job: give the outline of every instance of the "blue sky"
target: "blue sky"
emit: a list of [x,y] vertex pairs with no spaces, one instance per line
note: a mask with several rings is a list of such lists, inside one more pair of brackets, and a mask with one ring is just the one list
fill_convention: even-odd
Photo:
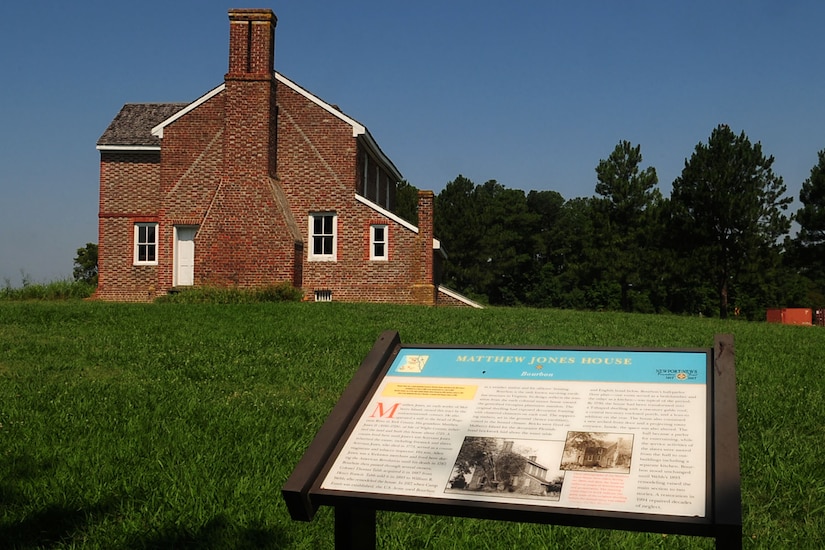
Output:
[[509,188],[558,190],[565,198],[594,195],[596,166],[623,139],[641,146],[645,166],[655,166],[665,196],[698,142],[705,142],[719,122],[745,134],[776,159],[773,170],[783,177],[797,208],[800,188],[825,145],[821,23],[825,18],[824,1],[593,1],[581,2],[471,0],[300,0],[238,4],[212,0],[66,1],[29,0],[5,5],[0,20],[0,66],[4,73],[0,110],[0,286],[20,284],[23,275],[35,283],[70,277],[76,249],[97,239],[98,154],[95,143],[124,102],[192,101],[221,82],[227,68],[229,7],[269,7],[278,15],[275,69],[367,126],[410,184],[437,192],[460,173],[479,184],[493,178]]

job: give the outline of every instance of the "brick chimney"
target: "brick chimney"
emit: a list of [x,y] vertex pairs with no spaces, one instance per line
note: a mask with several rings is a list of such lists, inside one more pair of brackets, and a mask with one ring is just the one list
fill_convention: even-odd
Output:
[[271,9],[231,9],[229,13],[230,27],[229,70],[225,77],[226,110],[225,115],[224,155],[226,174],[229,179],[244,179],[264,174],[274,177],[276,173],[277,130],[276,86],[274,78],[274,41],[277,18]]
[[285,205],[281,203],[276,173],[277,130],[276,83],[274,69],[274,33],[277,19],[270,9],[233,9],[228,12],[230,25],[229,67],[225,77],[225,88],[218,97],[223,103],[223,120],[221,178],[197,236],[201,257],[210,259],[201,272],[202,280],[210,284],[251,288],[288,281],[300,285],[300,243],[293,232]]
[[414,286],[415,299],[416,303],[427,305],[435,305],[436,301],[434,278],[433,251],[434,225],[434,192],[426,190],[418,191],[418,243],[419,277],[417,282]]

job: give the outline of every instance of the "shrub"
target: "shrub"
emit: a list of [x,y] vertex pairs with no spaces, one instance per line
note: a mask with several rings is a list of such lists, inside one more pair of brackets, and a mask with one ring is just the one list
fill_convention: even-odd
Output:
[[9,282],[0,290],[0,300],[10,301],[15,300],[38,300],[47,301],[70,300],[79,300],[89,298],[94,292],[97,286],[84,281],[61,280],[43,284],[35,284],[24,280],[23,286],[19,288],[12,288]]
[[264,287],[249,289],[243,289],[235,287],[224,287],[210,286],[194,287],[176,291],[160,297],[155,301],[166,303],[208,303],[227,304],[300,301],[303,296],[302,291],[285,282]]

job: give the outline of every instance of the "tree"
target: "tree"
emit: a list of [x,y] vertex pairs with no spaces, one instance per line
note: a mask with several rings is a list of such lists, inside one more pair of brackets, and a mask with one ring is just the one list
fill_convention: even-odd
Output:
[[782,179],[772,172],[774,157],[764,157],[760,143],[752,144],[743,131],[738,136],[726,125],[719,125],[712,133],[707,144],[698,144],[679,177],[673,183],[671,201],[673,209],[673,230],[680,246],[693,269],[709,273],[717,293],[720,318],[727,318],[731,287],[743,276],[760,277],[760,271],[776,262],[781,252],[780,238],[788,233],[791,221],[783,213],[793,199],[783,196],[787,190]]
[[809,294],[809,304],[817,306],[825,305],[825,238],[825,150],[818,152],[818,163],[811,169],[810,176],[803,182],[799,197],[802,206],[796,211],[795,218],[800,227],[798,234],[791,242],[790,263],[812,282]]
[[91,285],[96,285],[98,278],[98,245],[95,243],[87,243],[84,247],[77,249],[77,255],[74,260],[73,276],[75,281],[80,281],[85,282]]
[[417,210],[418,200],[418,189],[403,179],[397,186],[396,196],[395,213],[402,218],[416,225],[418,224],[418,214]]
[[524,301],[537,242],[536,237],[540,216],[530,211],[523,191],[508,189],[494,180],[490,180],[478,186],[468,179],[460,175],[442,190],[436,198],[435,211],[435,231],[444,244],[448,255],[444,270],[445,282],[462,292],[475,297],[484,296],[490,304],[515,305]]
[[621,309],[628,311],[633,309],[629,296],[630,290],[634,287],[638,293],[650,275],[645,268],[653,263],[644,261],[655,248],[655,238],[662,233],[656,230],[657,208],[663,199],[657,187],[658,179],[655,168],[640,169],[642,158],[639,145],[634,146],[628,141],[620,141],[606,160],[601,160],[596,168],[598,182],[594,190],[602,198],[596,202],[598,239],[601,243],[603,252],[598,259],[604,276],[599,278],[600,282],[611,281],[619,285]]
[[459,174],[456,179],[448,183],[445,187],[435,198],[434,228],[435,233],[445,246],[448,257],[444,266],[444,282],[459,291],[478,296],[481,292],[472,271],[479,262],[478,241],[481,231],[475,193],[475,183]]
[[565,246],[561,223],[565,201],[560,193],[548,190],[540,191],[531,190],[526,197],[527,208],[536,218],[536,226],[533,232],[534,247],[532,251],[532,264],[525,289],[525,303],[537,307],[558,307],[561,302],[561,292],[558,277],[559,271],[564,259]]
[[490,180],[476,187],[475,193],[480,214],[481,230],[478,246],[482,261],[477,272],[483,293],[487,295],[491,304],[513,306],[524,302],[533,260],[538,241],[537,237],[539,216],[529,210],[524,192],[517,189],[509,189],[494,180]]
[[469,474],[478,475],[479,470],[484,472],[493,488],[506,488],[510,486],[513,478],[521,473],[525,469],[526,459],[520,454],[512,451],[513,441],[503,442],[489,437],[467,437],[464,442],[456,459],[455,468],[456,473],[463,475]]
[[[603,250],[596,240],[593,220],[596,199],[592,197],[573,198],[564,203],[559,213],[559,220],[554,230],[560,246],[554,252],[553,278],[557,281],[559,297],[556,307],[584,309],[604,309],[611,308],[610,297],[603,292],[603,288],[598,285],[599,275],[593,267]],[[546,265],[543,271],[543,282],[546,286],[551,276]]]

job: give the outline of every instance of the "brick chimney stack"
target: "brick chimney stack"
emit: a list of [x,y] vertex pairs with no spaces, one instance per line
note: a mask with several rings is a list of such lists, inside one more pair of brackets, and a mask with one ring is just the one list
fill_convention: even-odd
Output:
[[225,77],[226,93],[224,149],[226,176],[237,181],[264,175],[275,177],[276,172],[277,130],[277,115],[274,73],[274,42],[277,17],[270,9],[234,9],[229,11],[230,28],[229,61],[229,70]]
[[198,231],[198,245],[204,257],[209,257],[208,270],[202,273],[203,280],[211,284],[249,288],[286,281],[300,281],[296,274],[300,265],[300,251],[277,194],[276,156],[277,150],[277,127],[276,82],[274,70],[274,38],[277,19],[270,9],[235,9],[228,11],[230,26],[229,49],[229,67],[225,77],[225,88],[215,100],[223,102],[222,158],[220,180],[209,207],[209,211]]
[[414,285],[415,301],[420,304],[427,305],[435,305],[436,301],[434,278],[433,249],[434,229],[434,192],[421,189],[418,193],[418,240],[420,273],[418,282]]
[[270,9],[234,9],[229,11],[230,27],[230,53],[228,78],[257,79],[268,79],[274,68],[274,34],[277,18]]

